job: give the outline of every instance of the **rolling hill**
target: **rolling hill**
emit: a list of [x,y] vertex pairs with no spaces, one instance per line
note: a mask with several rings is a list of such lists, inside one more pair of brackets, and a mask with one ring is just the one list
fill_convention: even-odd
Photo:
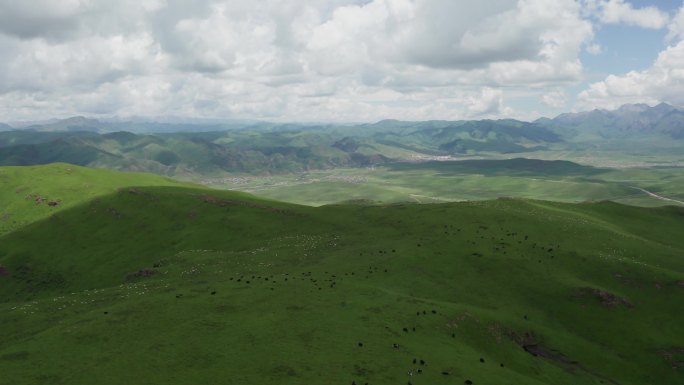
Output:
[[[171,183],[158,177],[74,168],[81,184],[96,186],[108,181],[96,194],[80,196],[65,174],[66,164],[27,168],[0,168],[2,181],[32,191],[49,191],[51,200],[79,196],[71,206],[31,205],[21,209],[28,223],[0,237],[0,370],[3,380],[14,384],[119,384],[124,382],[154,384],[220,383],[249,384],[397,384],[620,384],[681,383],[684,363],[684,270],[683,209],[674,207],[640,208],[611,203],[570,204],[514,199],[426,205],[332,205],[315,208],[261,199],[246,194]],[[0,198],[4,205],[23,202],[21,194],[5,192]],[[54,191],[58,179],[74,188]]]
[[199,123],[105,122],[83,117],[78,117],[31,125],[22,129],[0,131],[0,165],[31,165],[65,162],[85,166],[131,171],[141,171],[195,180],[227,174],[273,175],[342,168],[362,168],[409,160],[439,157],[466,158],[473,156],[492,159],[527,156],[569,160],[603,158],[610,160],[635,159],[640,161],[657,153],[665,160],[675,162],[680,160],[679,142],[684,136],[684,111],[664,103],[654,107],[638,104],[623,106],[613,111],[601,110],[562,114],[552,119],[543,118],[531,123],[509,119],[461,121],[422,121],[416,122],[385,120],[371,124],[344,125],[280,124],[260,122]]
[[75,118],[45,127],[33,126],[28,129],[0,132],[0,165],[31,165],[65,162],[83,166],[100,167],[131,171],[145,171],[170,176],[210,176],[228,172],[260,175],[278,174],[345,167],[365,167],[387,163],[395,160],[427,155],[507,154],[543,150],[547,144],[559,142],[561,137],[551,131],[536,125],[514,121],[436,122],[407,123],[399,132],[382,124],[368,126],[331,128],[290,125],[278,128],[268,127],[258,130],[243,130],[150,134],[139,134],[123,131],[100,133],[90,130],[91,119]]
[[119,189],[135,186],[194,186],[154,175],[138,173],[125,173],[107,170],[96,170],[63,163],[56,163],[43,166],[19,167],[0,167],[0,203],[0,236],[41,219],[45,219],[63,210],[75,207],[104,195],[111,194]]
[[343,138],[326,134],[291,132],[277,133],[221,132],[166,134],[136,134],[128,132],[115,132],[104,134],[96,134],[89,132],[53,132],[47,133],[23,130],[0,133],[0,165],[36,165],[57,162],[66,162],[84,166],[108,168],[129,171],[145,171],[169,176],[212,175],[226,172],[259,174],[284,173],[315,169],[327,169],[337,167],[360,167],[387,162],[389,158],[371,146],[360,145],[349,151],[340,148],[337,142]]
[[[230,134],[214,133],[151,135],[143,135],[126,132],[119,132],[97,135],[81,132],[70,135],[53,133],[53,139],[49,140],[40,133],[29,135],[24,131],[18,131],[15,136],[10,132],[4,134],[5,143],[17,142],[0,147],[0,165],[34,165],[58,162],[67,162],[83,166],[102,167],[130,171],[146,171],[169,176],[206,175],[228,172],[261,174],[293,172],[311,169],[324,169],[342,166],[357,167],[386,162],[387,158],[376,151],[368,152],[344,151],[335,147],[336,139],[311,135],[307,138],[301,138],[296,134],[265,134],[254,135],[239,133]],[[32,136],[42,138],[31,140]],[[0,144],[3,138],[0,134]]]

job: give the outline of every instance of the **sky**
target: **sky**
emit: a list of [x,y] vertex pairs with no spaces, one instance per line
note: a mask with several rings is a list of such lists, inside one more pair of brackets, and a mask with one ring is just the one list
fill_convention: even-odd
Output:
[[564,112],[601,108],[612,109],[626,103],[667,103],[684,108],[684,0],[256,0],[252,1],[190,0],[0,0],[0,122],[18,122],[81,115],[96,118],[145,118],[170,121],[177,119],[253,119],[280,122],[370,122],[385,119],[405,120],[511,118],[531,120]]

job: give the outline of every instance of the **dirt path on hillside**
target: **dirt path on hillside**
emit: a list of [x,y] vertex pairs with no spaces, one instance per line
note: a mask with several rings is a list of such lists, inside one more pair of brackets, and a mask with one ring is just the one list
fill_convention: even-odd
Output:
[[682,205],[684,205],[684,201],[680,201],[675,199],[664,197],[649,191],[642,188],[632,186],[632,188],[639,190],[645,193],[654,198],[662,200],[676,203]]

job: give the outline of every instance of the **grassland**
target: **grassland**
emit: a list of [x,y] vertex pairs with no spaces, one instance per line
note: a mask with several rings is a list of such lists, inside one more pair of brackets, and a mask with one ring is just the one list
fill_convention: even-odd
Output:
[[104,195],[114,192],[118,189],[134,186],[189,186],[189,184],[149,174],[137,173],[125,173],[107,170],[95,170],[63,163],[56,163],[44,166],[8,167],[0,167],[0,236],[25,225],[47,217],[64,209],[70,208]]
[[[414,204],[301,206],[258,198],[247,194],[189,186],[173,186],[151,177],[76,169],[86,185],[102,178],[108,181],[107,187],[71,206],[30,205],[21,209],[28,223],[0,237],[0,371],[4,382],[14,384],[178,384],[201,383],[242,384],[464,384],[673,384],[683,382],[684,320],[684,209],[676,207],[640,208],[610,202],[574,204],[515,199],[421,205]],[[6,181],[40,192],[51,190],[53,177],[64,165],[33,168],[29,171],[0,169]],[[23,194],[3,194],[1,202],[13,204],[24,199]],[[48,194],[66,203],[67,189]],[[146,183],[133,188],[133,176]]]
[[354,199],[390,203],[402,202],[431,203],[494,199],[501,197],[510,197],[568,202],[600,201],[609,200],[632,205],[651,207],[676,203],[655,198],[636,188],[641,188],[669,198],[684,201],[684,173],[680,167],[640,167],[618,168],[583,166],[575,163],[558,161],[543,161],[531,159],[502,159],[498,160],[477,160],[407,163],[367,168],[324,170],[301,173],[263,177],[253,176],[236,176],[224,178],[204,179],[203,183],[216,187],[243,191],[278,200],[307,205],[322,205]]

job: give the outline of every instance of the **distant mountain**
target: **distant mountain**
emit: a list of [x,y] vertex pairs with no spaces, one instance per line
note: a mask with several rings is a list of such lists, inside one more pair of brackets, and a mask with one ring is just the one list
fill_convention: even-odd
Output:
[[437,156],[494,156],[563,149],[569,150],[595,146],[599,141],[604,147],[609,143],[622,143],[613,139],[638,140],[642,138],[655,138],[656,146],[678,146],[672,139],[684,139],[684,110],[663,103],[653,107],[643,104],[629,104],[612,111],[599,109],[584,112],[562,114],[552,119],[543,118],[533,122],[525,122],[511,119],[460,121],[414,121],[384,120],[376,123],[350,125],[253,122],[200,122],[162,123],[141,121],[102,121],[81,116],[32,124],[18,130],[7,130],[10,126],[0,124],[0,165],[30,165],[54,162],[67,162],[79,165],[134,171],[144,171],[167,175],[216,175],[222,173],[275,174],[344,167],[362,167],[404,160]]
[[[239,127],[243,127],[247,123],[215,123],[203,122],[192,123],[182,122],[172,123],[148,121],[138,119],[129,121],[121,120],[112,120],[106,121],[80,116],[70,117],[70,118],[37,122],[31,122],[23,125],[18,129],[39,132],[86,132],[103,133],[123,131],[142,133],[160,132],[158,133],[175,132],[210,131],[218,131],[231,129]],[[0,125],[0,131],[4,131],[2,125]],[[8,130],[17,129],[8,126]]]
[[3,131],[7,131],[14,130],[12,129],[14,128],[9,125],[2,123],[0,123],[0,132]]
[[0,148],[21,145],[30,145],[51,142],[61,138],[66,138],[75,136],[86,137],[98,136],[98,133],[77,131],[67,132],[63,131],[47,132],[43,132],[27,129],[21,130],[12,130],[0,132]]
[[86,118],[82,116],[70,117],[72,118],[63,119],[52,122],[40,124],[34,124],[24,128],[25,129],[42,132],[58,132],[65,131],[69,132],[76,131],[101,132],[104,128],[102,123],[95,119]]
[[[418,156],[431,156],[522,153],[546,149],[548,145],[561,142],[561,136],[543,125],[512,120],[440,121],[411,122],[389,121],[352,126],[297,124],[247,123],[248,126],[198,125],[134,122],[102,122],[82,117],[72,118],[32,125],[20,130],[0,132],[0,165],[29,165],[64,162],[85,166],[103,167],[123,170],[152,172],[167,175],[185,175],[189,174],[210,175],[225,172],[260,174],[284,173],[343,167],[365,167]],[[173,132],[148,132],[162,130]]]
[[509,119],[499,120],[457,121],[452,122],[444,121],[409,122],[385,121],[367,126],[370,131],[379,130],[370,136],[380,143],[392,145],[410,149],[421,152],[452,155],[486,152],[503,153],[517,153],[534,151],[542,149],[548,144],[562,142],[561,136],[549,128],[539,124],[525,122]]
[[661,103],[653,107],[643,104],[626,104],[615,110],[596,109],[591,111],[576,113],[564,113],[552,119],[539,119],[535,123],[558,128],[567,128],[572,130],[561,131],[566,135],[591,137],[592,135],[607,138],[653,135],[663,135],[678,139],[684,138],[684,110],[678,108],[665,103]]
[[123,131],[101,134],[85,131],[66,131],[42,132],[31,130],[0,132],[0,165],[33,165],[63,162],[84,166],[108,168],[131,171],[145,171],[165,175],[210,175],[223,172],[231,172],[257,174],[272,174],[344,167],[365,167],[389,162],[390,158],[380,151],[362,142],[353,142],[328,134],[293,132],[271,132],[259,133],[243,131],[230,131],[154,134],[137,134]]

